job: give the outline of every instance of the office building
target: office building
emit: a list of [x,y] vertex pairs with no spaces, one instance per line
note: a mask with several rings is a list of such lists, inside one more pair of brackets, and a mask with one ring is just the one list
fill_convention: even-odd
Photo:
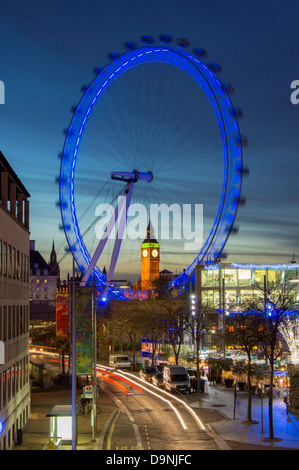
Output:
[[0,193],[1,197],[0,206],[0,340],[4,346],[4,357],[0,366],[0,450],[11,449],[20,437],[22,430],[29,417],[30,411],[29,362],[29,210],[29,199],[30,195],[2,153],[0,151]]

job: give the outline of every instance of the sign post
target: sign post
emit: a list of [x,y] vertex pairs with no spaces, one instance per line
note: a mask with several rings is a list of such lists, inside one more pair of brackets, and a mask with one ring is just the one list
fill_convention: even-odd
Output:
[[77,431],[76,408],[76,383],[77,379],[76,374],[76,334],[75,327],[76,329],[75,320],[75,266],[74,264],[75,262],[73,257],[73,270],[72,293],[72,307],[71,311],[72,327],[72,450],[76,450],[77,442]]
[[87,399],[92,399],[93,397],[93,387],[92,385],[88,385],[84,387],[83,388],[83,397]]

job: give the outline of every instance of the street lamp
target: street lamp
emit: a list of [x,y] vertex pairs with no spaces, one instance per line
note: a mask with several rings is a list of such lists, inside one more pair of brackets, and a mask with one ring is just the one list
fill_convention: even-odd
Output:
[[72,450],[76,450],[77,440],[77,426],[76,403],[76,378],[77,380],[76,373],[76,343],[75,320],[75,260],[73,256],[73,269],[72,292],[72,302],[71,315],[72,337],[72,406],[71,410],[72,422]]
[[196,296],[193,294],[191,294],[191,313],[194,317],[196,314]]
[[271,302],[267,302],[265,308],[266,306],[266,312],[269,317],[272,316],[272,312],[274,311],[274,306]]

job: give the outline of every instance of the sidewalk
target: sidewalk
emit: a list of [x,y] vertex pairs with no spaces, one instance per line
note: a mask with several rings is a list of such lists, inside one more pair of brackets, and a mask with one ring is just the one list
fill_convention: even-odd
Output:
[[256,396],[252,396],[252,420],[258,422],[258,424],[250,424],[246,423],[247,417],[247,393],[237,391],[237,395],[234,420],[234,389],[215,384],[217,385],[208,385],[208,393],[204,394],[192,394],[190,397],[190,404],[193,409],[213,409],[222,414],[223,420],[209,424],[210,426],[218,436],[227,441],[233,441],[246,443],[260,445],[270,448],[282,448],[299,449],[299,415],[290,413],[287,415],[286,406],[282,399],[274,399],[273,413],[274,431],[274,437],[282,440],[271,442],[264,442],[263,439],[268,438],[269,434],[268,399],[267,397],[263,399],[263,413],[262,415],[261,399]]
[[[31,398],[31,416],[23,431],[22,445],[15,445],[14,450],[49,450],[50,426],[50,418],[46,416],[54,405],[63,404],[72,404],[71,394],[71,390],[66,390],[44,391],[45,390],[36,391],[32,391]],[[100,396],[100,402],[101,412],[97,417],[97,431],[95,437],[95,442],[93,439],[91,423],[91,415],[78,415],[78,436],[76,450],[92,450],[96,449],[101,450],[105,431],[105,426],[108,425],[115,414],[116,408],[114,402],[103,392]],[[62,450],[71,450],[72,445],[62,445]],[[78,389],[77,403],[80,402],[79,396],[83,391]]]

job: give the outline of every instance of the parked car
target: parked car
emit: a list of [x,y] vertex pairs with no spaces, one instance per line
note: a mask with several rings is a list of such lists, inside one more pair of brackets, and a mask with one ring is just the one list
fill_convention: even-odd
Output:
[[132,364],[131,365],[131,361],[127,355],[115,354],[109,356],[109,365],[110,367],[114,367],[116,369],[130,369]]
[[141,369],[139,373],[140,376],[143,380],[151,382],[153,375],[159,372],[158,369],[154,366],[146,366]]
[[170,391],[170,392],[175,391],[180,391],[178,392],[185,391],[191,393],[191,389],[190,378],[185,367],[181,366],[171,365],[164,367],[163,375],[163,385],[164,389]]
[[158,372],[152,376],[152,384],[158,387],[162,387],[163,385],[163,372]]

